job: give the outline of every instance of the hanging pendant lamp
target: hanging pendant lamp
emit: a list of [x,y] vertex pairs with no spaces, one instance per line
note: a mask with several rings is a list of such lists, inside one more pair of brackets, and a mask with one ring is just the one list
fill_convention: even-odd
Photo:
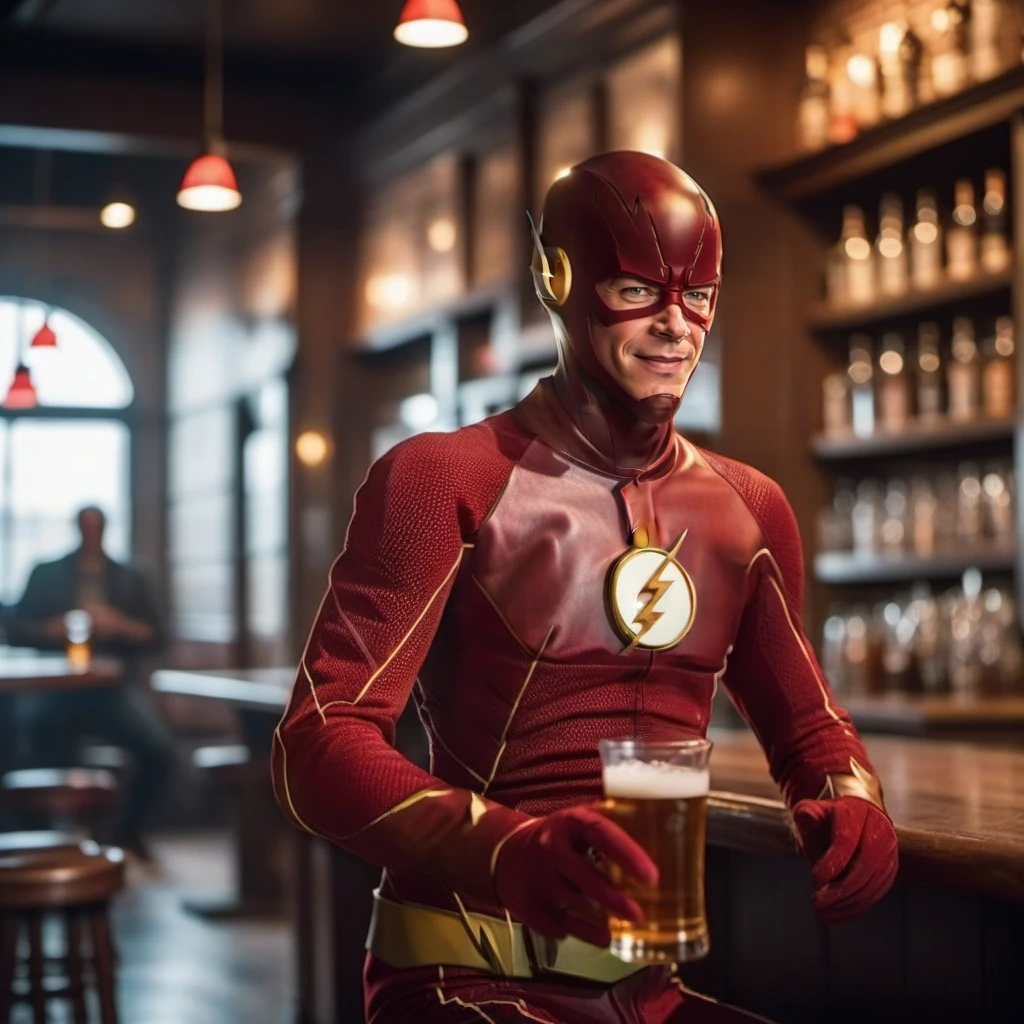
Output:
[[439,48],[462,44],[468,37],[468,31],[457,0],[407,0],[394,33],[395,40],[409,46],[423,48]]
[[19,364],[15,372],[14,376],[2,406],[7,409],[27,409],[36,408],[38,401],[36,390],[31,380],[29,369],[23,364]]
[[44,323],[35,334],[30,344],[30,348],[35,349],[50,349],[57,347],[57,338],[55,333],[49,325],[48,321],[44,321]]
[[186,209],[203,212],[224,212],[237,208],[243,201],[233,169],[223,153],[222,117],[223,113],[223,41],[222,0],[208,0],[209,17],[207,30],[204,87],[204,126],[206,141],[206,152],[195,159],[186,171],[177,195],[177,204]]

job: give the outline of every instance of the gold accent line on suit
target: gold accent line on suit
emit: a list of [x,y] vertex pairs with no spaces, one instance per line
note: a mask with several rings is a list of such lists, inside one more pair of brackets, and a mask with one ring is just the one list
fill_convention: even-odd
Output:
[[395,648],[378,668],[371,675],[355,699],[351,701],[340,699],[329,702],[323,705],[323,710],[337,704],[352,706],[358,705],[376,680],[384,671],[414,633],[423,619],[429,611],[437,597],[448,584],[461,562],[465,548],[461,547],[458,555],[445,577],[435,590],[414,622]]
[[527,655],[531,657],[535,657],[535,653],[525,644],[512,627],[505,616],[479,579],[474,574],[471,578],[501,621],[511,636]]
[[368,830],[388,818],[426,799],[450,795],[455,790],[449,789],[438,790],[434,789],[422,789],[405,798],[388,810],[379,815],[366,824],[352,832],[340,837],[340,841],[346,841]]
[[779,581],[783,579],[782,572],[770,550],[762,547],[752,558],[748,568],[748,572],[757,558],[763,554],[767,556],[774,569],[775,575],[768,575],[768,580],[777,594],[788,625],[809,667],[821,693],[825,708],[829,715],[841,725],[845,732],[850,733],[849,728],[832,706],[826,686],[820,672],[817,668],[814,661],[792,619],[786,598]]
[[482,791],[484,796],[494,779],[507,744],[507,736],[519,706],[541,657],[549,642],[555,628],[552,624],[541,647],[533,659],[511,709],[502,732],[497,753],[489,776]]

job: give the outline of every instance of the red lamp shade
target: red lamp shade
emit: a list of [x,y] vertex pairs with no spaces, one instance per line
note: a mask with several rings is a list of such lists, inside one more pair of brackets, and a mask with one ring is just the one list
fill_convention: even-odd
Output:
[[438,48],[462,44],[468,37],[468,31],[457,0],[406,0],[399,22],[394,31],[394,38],[405,45],[424,48]]
[[185,209],[206,212],[222,212],[237,208],[243,202],[231,164],[223,156],[207,153],[195,159],[186,171],[177,195],[177,203]]
[[30,409],[36,407],[38,400],[35,388],[31,380],[28,368],[23,365],[18,365],[13,379],[3,403],[3,407],[9,409]]
[[57,346],[57,338],[54,332],[47,322],[44,322],[33,338],[30,344],[30,348],[53,348]]

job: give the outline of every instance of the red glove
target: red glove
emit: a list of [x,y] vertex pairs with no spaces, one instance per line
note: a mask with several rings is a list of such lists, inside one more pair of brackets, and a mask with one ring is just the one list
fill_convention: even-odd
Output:
[[605,914],[634,921],[644,920],[640,905],[620,891],[594,863],[592,855],[616,864],[626,873],[646,885],[656,885],[659,871],[649,856],[626,832],[590,807],[576,807],[555,812],[521,828],[502,844],[495,867],[495,885],[500,901],[516,919],[548,937],[561,938],[570,934],[594,945],[606,948],[611,941]]
[[819,923],[826,926],[840,923],[865,911],[883,898],[893,884],[898,866],[897,838],[891,820],[879,807],[865,799],[853,796],[842,796],[835,799],[798,801],[793,810],[793,819],[801,852],[810,862],[814,889],[812,902]]

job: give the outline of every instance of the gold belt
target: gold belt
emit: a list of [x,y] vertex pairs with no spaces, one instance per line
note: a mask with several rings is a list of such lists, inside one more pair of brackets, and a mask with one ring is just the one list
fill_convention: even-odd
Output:
[[476,969],[511,978],[531,978],[551,972],[597,982],[614,983],[642,969],[644,964],[627,964],[609,952],[571,936],[560,940],[547,938],[512,920],[466,911],[461,914],[415,903],[395,903],[374,891],[374,908],[365,947],[375,956],[396,968],[449,965]]

